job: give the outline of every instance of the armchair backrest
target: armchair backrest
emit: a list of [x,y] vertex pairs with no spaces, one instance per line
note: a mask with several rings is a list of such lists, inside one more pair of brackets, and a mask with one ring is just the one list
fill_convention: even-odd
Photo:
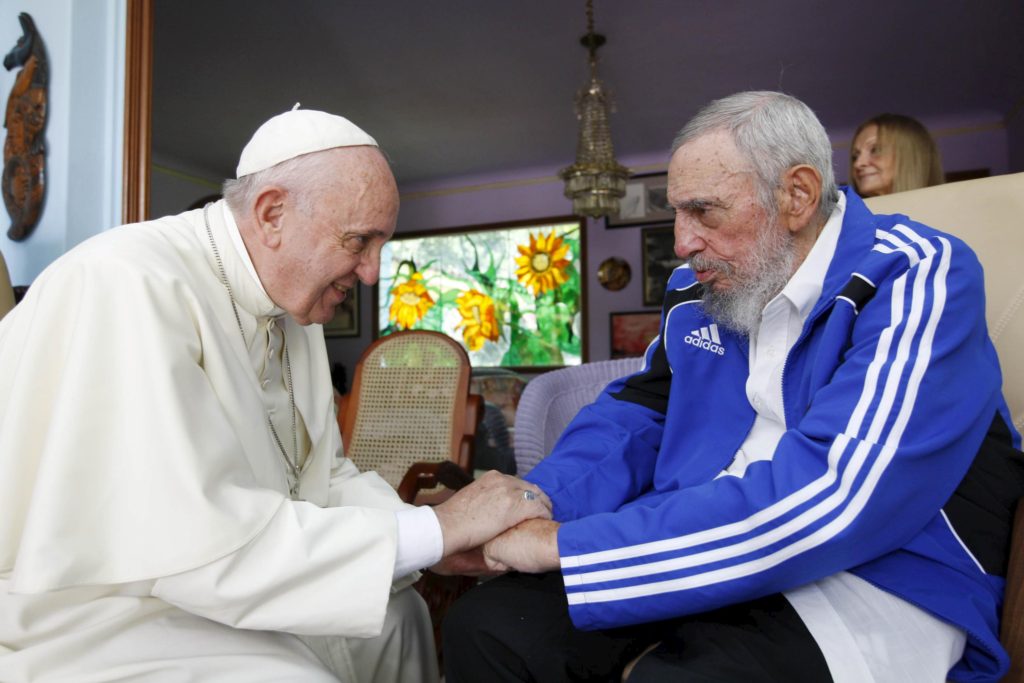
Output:
[[2,253],[0,253],[0,320],[15,306],[15,300],[13,290],[9,276],[9,273]]
[[470,362],[464,348],[447,336],[436,332],[415,330],[398,332],[376,340],[364,351],[356,367],[352,387],[339,420],[345,444],[345,453],[362,471],[374,470],[397,489],[413,463],[453,460],[466,472],[471,468],[471,443],[476,425],[466,423],[479,418],[466,408],[469,396]]
[[[990,335],[997,350],[1003,373],[1003,389],[1014,423],[1018,430],[1024,430],[1024,269],[1020,262],[1024,254],[1024,172],[944,185],[874,198],[866,201],[874,213],[902,213],[918,221],[946,231],[963,239],[976,253],[985,271],[986,315]],[[1018,501],[1011,539],[1005,598],[1002,615],[1001,641],[1011,657],[1010,671],[1002,680],[1006,683],[1024,682],[1024,503]]]
[[902,213],[915,220],[958,236],[975,251],[985,270],[986,314],[990,335],[996,348],[1003,371],[1003,391],[1009,405],[1013,421],[1018,430],[1024,431],[1024,266],[1021,262],[1024,257],[1024,172],[936,186],[928,188],[868,199],[866,204],[875,213]]
[[518,475],[522,476],[548,455],[560,435],[582,407],[594,401],[603,389],[613,380],[640,371],[644,359],[637,357],[585,363],[555,370],[539,375],[528,382],[520,398],[516,412],[513,442]]

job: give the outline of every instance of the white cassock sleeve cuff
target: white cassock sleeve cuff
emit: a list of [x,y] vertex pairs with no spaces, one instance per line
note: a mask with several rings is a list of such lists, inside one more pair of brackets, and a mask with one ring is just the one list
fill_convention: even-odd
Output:
[[443,555],[443,539],[440,525],[432,508],[427,506],[405,508],[395,511],[397,523],[397,548],[393,578],[403,577],[415,571],[429,567],[440,561]]

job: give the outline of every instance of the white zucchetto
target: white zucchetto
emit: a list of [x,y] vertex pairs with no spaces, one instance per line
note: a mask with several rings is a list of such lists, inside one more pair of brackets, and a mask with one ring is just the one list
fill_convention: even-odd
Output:
[[238,178],[269,168],[284,161],[306,154],[340,147],[361,146],[378,146],[373,138],[346,118],[320,111],[294,109],[269,119],[260,126],[242,151],[236,172]]

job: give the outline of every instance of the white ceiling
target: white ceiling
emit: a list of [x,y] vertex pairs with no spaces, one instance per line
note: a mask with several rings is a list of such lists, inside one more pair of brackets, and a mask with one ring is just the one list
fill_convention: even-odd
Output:
[[[217,0],[201,3],[178,0],[157,0],[155,10],[153,124],[153,153],[166,163],[231,177],[240,149],[260,122],[296,103],[345,115],[367,129],[388,152],[402,188],[461,176],[542,167],[555,170],[573,161],[576,128],[571,98],[586,78],[586,53],[577,40],[585,31],[584,0],[376,0]],[[830,130],[847,130],[882,110],[911,114],[927,122],[942,119],[1002,119],[1024,101],[1024,3],[1020,0],[860,0],[851,3],[832,0],[595,0],[596,30],[609,38],[600,52],[600,74],[619,104],[610,121],[619,157],[662,151],[685,120],[707,101],[742,89],[783,89],[808,102]]]

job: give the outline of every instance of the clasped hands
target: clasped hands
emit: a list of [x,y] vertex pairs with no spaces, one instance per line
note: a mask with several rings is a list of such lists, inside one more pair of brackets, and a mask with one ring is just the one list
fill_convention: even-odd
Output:
[[443,559],[431,569],[439,574],[493,574],[511,570],[535,573],[555,569],[559,566],[557,543],[558,523],[553,521],[551,500],[535,484],[490,470],[434,509],[442,529],[444,545]]

